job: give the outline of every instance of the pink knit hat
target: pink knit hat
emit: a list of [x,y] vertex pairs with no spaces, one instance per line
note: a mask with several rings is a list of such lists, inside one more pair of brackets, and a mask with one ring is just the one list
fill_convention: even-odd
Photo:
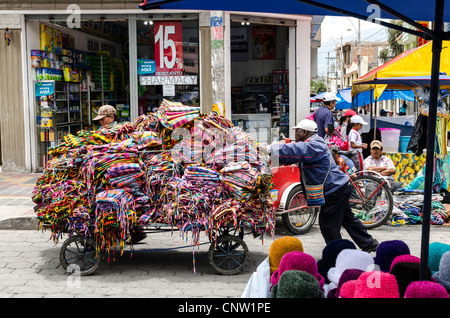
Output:
[[349,280],[342,285],[339,291],[339,298],[354,298],[354,296],[357,280]]
[[318,269],[316,260],[310,255],[306,253],[299,251],[293,251],[285,254],[282,258],[280,262],[279,268],[272,274],[271,279],[272,286],[277,285],[281,276],[285,271],[294,270],[298,270],[306,272],[310,274],[318,280],[319,286],[323,292],[324,280],[322,275],[318,273]]
[[420,259],[419,257],[408,254],[404,254],[406,255],[400,255],[395,257],[392,262],[390,267],[390,271],[391,271],[394,265],[398,263],[419,263],[420,265]]
[[356,282],[354,298],[399,298],[399,291],[397,282],[395,276],[389,273],[384,272],[380,271],[368,271],[360,275]]
[[405,291],[404,298],[449,298],[449,295],[446,289],[440,284],[435,282],[429,281],[414,281],[409,284]]

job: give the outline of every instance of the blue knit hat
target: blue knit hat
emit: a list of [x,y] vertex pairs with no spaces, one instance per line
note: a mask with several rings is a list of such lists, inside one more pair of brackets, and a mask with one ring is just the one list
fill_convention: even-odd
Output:
[[446,252],[450,251],[450,245],[444,243],[438,242],[434,242],[429,245],[429,247],[428,266],[433,274],[438,271],[439,271],[439,266],[442,255]]
[[410,254],[410,250],[406,243],[400,240],[391,240],[389,241],[384,241],[379,244],[376,251],[376,255],[374,259],[375,264],[379,266],[381,271],[389,272],[392,262],[396,256]]
[[322,258],[317,261],[318,268],[318,272],[325,278],[325,283],[329,283],[327,275],[330,268],[334,267],[336,264],[336,259],[340,252],[345,249],[356,249],[355,244],[349,240],[345,239],[335,239],[337,240],[330,241],[325,247],[322,252]]

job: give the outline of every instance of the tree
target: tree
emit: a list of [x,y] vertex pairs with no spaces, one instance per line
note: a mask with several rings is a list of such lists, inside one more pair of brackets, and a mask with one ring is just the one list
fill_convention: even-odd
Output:
[[310,89],[317,93],[318,95],[318,93],[326,91],[326,86],[324,82],[324,79],[320,78],[315,79],[317,80],[311,80],[310,85]]
[[[389,49],[384,49],[380,50],[379,58],[385,63],[394,57],[400,54],[404,51],[404,46],[397,41],[399,40],[397,40],[402,33],[402,31],[397,30],[388,28],[387,33],[388,31],[388,37],[387,41],[388,43]],[[391,20],[391,23],[398,25],[402,25],[402,21],[399,21]]]

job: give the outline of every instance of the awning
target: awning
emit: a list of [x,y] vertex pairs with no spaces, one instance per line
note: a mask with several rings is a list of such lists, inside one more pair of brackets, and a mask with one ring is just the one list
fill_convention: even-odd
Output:
[[[412,90],[404,89],[385,89],[376,101],[392,100],[399,99],[409,101],[414,101],[416,100],[414,92]],[[336,109],[345,109],[355,107],[353,108],[361,107],[365,105],[368,105],[375,102],[373,91],[365,91],[356,95],[353,99],[353,104],[351,100],[349,105],[344,105],[340,106],[336,105]],[[351,88],[347,88],[349,89],[342,90],[340,94],[351,95]]]
[[[344,16],[349,15],[344,11],[350,11],[363,16],[368,16],[372,14],[375,17],[378,12],[381,19],[397,19],[396,17],[382,10],[374,12],[367,2],[361,0],[345,1],[328,0],[312,1],[281,0],[277,1],[267,0],[250,1],[233,0],[147,0],[140,4],[137,0],[138,7],[144,10],[155,9],[165,9],[200,10],[223,11],[258,12],[265,12],[287,14],[314,15],[336,15]],[[384,4],[402,13],[412,19],[418,21],[434,21],[434,7],[428,1],[418,0],[408,0],[407,3],[397,0],[383,0]],[[315,2],[333,7],[337,7],[341,9],[341,13],[331,11],[322,7],[314,6]],[[450,11],[444,12],[444,21],[450,21]]]
[[[407,83],[410,83],[409,87],[414,86],[414,79],[420,85],[429,87],[431,83],[430,78],[431,72],[432,50],[432,41],[417,48],[404,52],[393,59],[357,79],[353,81],[352,92],[353,96],[359,93],[373,89],[375,99],[378,99],[385,89],[408,89]],[[449,47],[450,41],[443,41],[440,62],[440,73],[450,74],[450,51]],[[450,82],[448,77],[441,80],[443,85]]]

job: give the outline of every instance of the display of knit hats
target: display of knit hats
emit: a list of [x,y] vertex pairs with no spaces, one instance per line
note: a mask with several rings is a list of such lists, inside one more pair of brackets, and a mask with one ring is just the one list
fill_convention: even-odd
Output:
[[279,268],[272,274],[271,279],[272,286],[278,284],[280,278],[283,273],[290,270],[297,270],[304,271],[310,274],[318,280],[320,289],[323,291],[324,283],[324,278],[318,273],[316,260],[310,255],[300,251],[293,251],[285,254],[280,261]]
[[[341,289],[344,284],[349,281],[354,280],[356,281],[359,277],[364,271],[359,269],[346,269],[342,274],[340,278],[338,283],[337,288],[328,291],[327,298],[346,298],[341,296]],[[353,295],[354,290],[351,294]],[[344,294],[345,296],[345,291]]]
[[337,257],[342,250],[347,249],[356,249],[355,244],[349,240],[345,239],[337,239],[327,243],[322,252],[322,258],[317,261],[318,268],[318,272],[324,277],[326,283],[330,283],[327,275],[330,268],[335,266]]
[[295,270],[290,270],[283,273],[280,278],[277,285],[272,287],[270,297],[273,298],[324,298],[324,294],[320,289],[317,279],[307,272]]
[[433,242],[429,244],[428,261],[428,265],[433,274],[438,271],[439,271],[439,266],[442,255],[446,252],[450,251],[450,245],[448,244],[443,243],[439,242]]
[[389,273],[384,272],[380,271],[367,271],[362,273],[356,281],[354,294],[353,298],[400,298],[397,282],[395,276]]
[[441,258],[439,267],[439,271],[438,271],[432,275],[433,279],[437,282],[444,286],[447,291],[450,292],[450,251],[444,253]]
[[381,242],[377,248],[376,253],[374,260],[375,264],[379,266],[381,271],[388,272],[390,268],[391,264],[395,257],[400,255],[411,254],[409,248],[406,243],[400,240],[392,240],[386,241]]
[[391,264],[390,270],[388,271],[391,271],[393,266],[398,263],[402,262],[411,263],[420,263],[420,258],[416,256],[408,254],[404,254],[406,255],[400,255],[394,258],[394,259]]
[[441,284],[431,281],[413,281],[408,285],[404,294],[404,298],[449,298],[449,294],[445,288]]
[[330,282],[330,290],[337,287],[340,278],[343,272],[347,269],[359,269],[365,271],[373,270],[374,261],[371,255],[367,252],[359,250],[347,249],[343,249],[339,254],[336,259],[336,263],[335,267],[330,268],[327,275]]
[[[395,276],[397,281],[400,295],[401,299],[404,295],[405,291],[407,287],[411,282],[420,280],[420,263],[404,262],[398,262],[391,267],[390,273]],[[427,269],[427,274],[426,278],[427,280],[431,279],[431,273],[429,269]]]
[[294,251],[299,251],[303,252],[304,250],[302,243],[298,238],[290,236],[284,236],[273,241],[270,247],[269,252],[269,262],[271,275],[277,270],[278,270],[281,260],[286,253]]

